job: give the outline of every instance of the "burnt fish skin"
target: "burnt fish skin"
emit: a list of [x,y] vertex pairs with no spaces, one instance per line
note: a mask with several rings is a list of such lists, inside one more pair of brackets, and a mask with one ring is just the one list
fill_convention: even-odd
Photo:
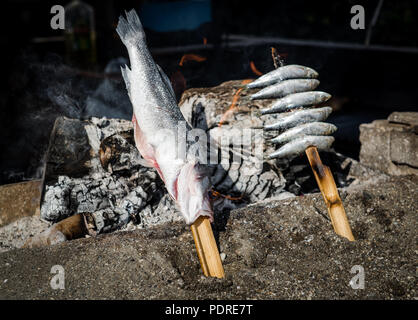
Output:
[[292,79],[291,80],[287,80],[267,87],[259,91],[251,96],[251,100],[260,99],[271,99],[276,98],[283,97],[290,94],[309,91],[312,91],[316,89],[320,83],[317,79]]
[[310,91],[306,92],[303,92],[291,94],[279,99],[270,106],[270,107],[262,109],[260,111],[262,115],[274,113],[278,113],[286,111],[300,107],[311,106],[319,104],[328,101],[331,97],[331,95],[325,92],[319,91]]
[[254,81],[245,86],[250,89],[264,87],[281,81],[290,79],[309,78],[313,79],[318,77],[319,75],[314,69],[307,67],[299,65],[286,65],[288,66],[283,66],[276,69],[266,74],[261,76]]
[[[129,52],[130,67],[122,68],[122,73],[133,108],[134,137],[136,145],[142,156],[147,162],[157,170],[169,193],[178,206],[187,224],[191,224],[200,216],[209,216],[213,221],[213,213],[208,193],[211,186],[208,167],[192,154],[188,152],[190,148],[185,139],[186,135],[192,128],[186,121],[176,102],[172,87],[167,77],[154,61],[147,47],[145,34],[138,16],[134,9],[126,13],[126,18],[120,17],[116,31]],[[180,126],[184,127],[185,136],[179,134]],[[184,157],[181,149],[180,144],[185,147]]]

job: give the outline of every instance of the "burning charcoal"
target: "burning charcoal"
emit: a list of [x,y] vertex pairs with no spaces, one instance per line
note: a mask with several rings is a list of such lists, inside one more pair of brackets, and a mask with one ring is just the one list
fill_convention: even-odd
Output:
[[130,217],[135,219],[136,221],[141,222],[137,217],[141,211],[146,205],[149,201],[149,195],[145,192],[141,186],[138,186],[125,197],[115,209],[115,210],[120,216],[124,216],[127,220]]
[[99,154],[101,164],[104,169],[112,173],[113,172],[129,171],[138,166],[141,166],[141,157],[138,151],[134,145],[133,136],[133,129],[131,131],[113,135],[102,140],[100,147]]
[[117,229],[127,224],[129,216],[125,215],[119,215],[115,213],[113,209],[109,207],[109,208],[104,209],[97,211],[92,214],[94,220],[95,228],[96,233],[103,233],[112,231]]
[[[41,215],[43,219],[53,222],[59,221],[71,215],[79,213],[90,215],[97,233],[115,230],[126,224],[135,211],[137,213],[148,204],[151,200],[158,201],[158,197],[162,197],[162,193],[157,192],[156,177],[155,171],[141,166],[137,151],[133,144],[132,125],[131,121],[101,119],[93,118],[89,121],[84,121],[61,118],[56,122],[49,149],[53,151],[49,153],[47,159],[46,186],[41,207]],[[83,145],[82,150],[88,150],[89,160],[83,163],[83,172],[65,169],[75,162],[76,156],[63,158],[60,154],[66,154],[66,149],[78,151],[81,141]],[[60,171],[57,170],[56,159],[60,159]],[[65,140],[68,145],[56,144]]]
[[70,178],[66,176],[61,176],[56,184],[52,185],[46,185],[45,192],[43,202],[41,208],[41,218],[48,221],[56,222],[65,218],[71,215],[72,213],[70,210],[70,195],[73,184]]

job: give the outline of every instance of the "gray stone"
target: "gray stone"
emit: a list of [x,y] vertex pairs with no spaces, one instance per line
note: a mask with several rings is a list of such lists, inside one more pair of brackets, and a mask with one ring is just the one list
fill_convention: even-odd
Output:
[[362,124],[360,127],[360,141],[362,144],[360,152],[360,161],[365,165],[382,171],[389,174],[396,175],[418,174],[418,138],[417,123],[418,113],[411,112],[405,113],[396,112],[389,116],[388,120],[376,120],[369,124]]
[[414,129],[417,129],[418,125],[418,112],[393,112],[393,113],[389,115],[388,120],[393,123],[398,123],[408,125],[414,127]]

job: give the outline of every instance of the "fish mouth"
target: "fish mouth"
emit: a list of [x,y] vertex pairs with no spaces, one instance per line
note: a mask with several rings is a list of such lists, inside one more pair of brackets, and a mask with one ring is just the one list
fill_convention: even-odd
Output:
[[209,218],[212,223],[214,221],[212,205],[211,201],[209,197],[209,193],[208,193],[202,197],[204,198],[194,195],[187,194],[186,199],[182,199],[182,202],[177,200],[180,210],[182,214],[185,219],[186,224],[190,225],[194,223],[200,216],[204,216]]
[[205,216],[209,217],[211,222],[213,222],[213,213],[212,206],[209,195],[210,186],[210,178],[201,171],[196,163],[187,163],[181,170],[174,184],[173,192],[175,197],[174,197],[185,220],[188,225],[194,223],[199,216]]
[[197,211],[197,213],[192,216],[192,218],[188,224],[192,224],[195,221],[201,216],[204,216],[209,217],[210,221],[210,222],[214,222],[213,211],[212,206],[210,202],[209,196],[208,196],[203,200],[203,204],[201,209]]

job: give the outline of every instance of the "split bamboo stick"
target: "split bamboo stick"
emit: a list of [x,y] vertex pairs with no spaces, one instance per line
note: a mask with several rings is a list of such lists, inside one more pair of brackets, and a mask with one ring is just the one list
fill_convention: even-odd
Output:
[[208,217],[204,216],[200,216],[191,226],[191,229],[195,243],[202,270],[205,276],[210,277],[224,278],[224,271],[222,263],[215,239],[213,233],[210,221]]
[[339,235],[344,237],[351,241],[355,241],[354,237],[352,233],[346,213],[333,177],[330,169],[322,163],[316,147],[312,146],[306,149],[305,151],[324,200],[327,206],[328,211],[334,231]]

